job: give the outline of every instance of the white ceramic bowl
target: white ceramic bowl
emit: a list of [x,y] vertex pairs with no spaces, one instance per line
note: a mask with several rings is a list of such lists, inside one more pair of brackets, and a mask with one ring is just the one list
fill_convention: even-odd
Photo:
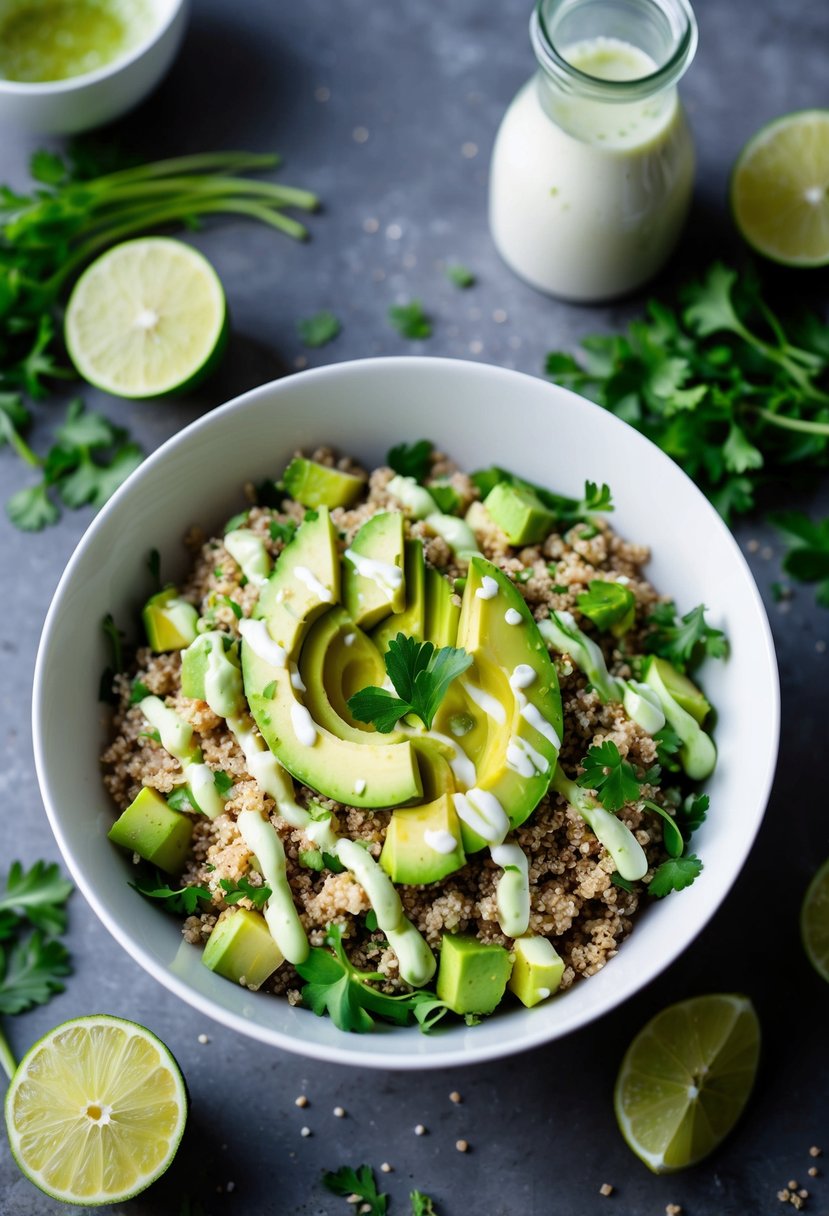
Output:
[[[148,33],[134,48],[97,70],[63,80],[46,82],[21,82],[0,78],[0,124],[25,134],[57,135],[76,134],[105,124],[117,118],[138,104],[155,88],[169,68],[181,43],[187,19],[189,0],[145,0],[151,14]],[[1,17],[20,0],[0,0]]]
[[[779,715],[777,667],[766,615],[752,577],[732,536],[710,504],[673,462],[631,428],[577,395],[526,375],[480,364],[406,356],[344,363],[299,374],[251,391],[191,425],[145,461],[93,522],[66,569],[48,615],[37,661],[33,710],[35,754],[42,793],[56,838],[74,878],[98,916],[122,945],[153,977],[201,1011],[255,1038],[312,1057],[368,1067],[420,1068],[481,1061],[526,1049],[579,1028],[633,994],[677,958],[715,912],[741,869],[760,825],[775,768]],[[243,505],[240,484],[279,474],[295,448],[330,443],[372,466],[382,462],[390,445],[427,436],[469,469],[496,462],[557,490],[579,497],[586,477],[610,484],[617,507],[613,522],[622,535],[653,546],[649,577],[684,610],[704,601],[731,641],[731,658],[706,667],[703,685],[718,711],[719,766],[708,786],[712,811],[694,843],[706,867],[693,887],[650,906],[606,969],[534,1010],[506,1009],[474,1028],[459,1025],[425,1036],[416,1029],[395,1029],[362,1036],[340,1033],[331,1021],[280,1000],[234,986],[203,967],[198,950],[182,941],[178,923],[129,888],[130,861],[105,838],[114,810],[100,782],[98,758],[103,739],[97,680],[107,658],[98,624],[107,610],[124,626],[134,620],[149,590],[144,555],[158,547],[167,578],[187,569],[180,538],[191,523],[215,530]]]

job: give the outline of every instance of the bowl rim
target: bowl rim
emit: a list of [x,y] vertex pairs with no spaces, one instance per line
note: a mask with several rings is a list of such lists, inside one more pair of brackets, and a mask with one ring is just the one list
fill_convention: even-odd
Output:
[[78,92],[119,74],[145,55],[162,39],[178,17],[181,11],[189,4],[189,0],[168,0],[169,12],[155,21],[147,35],[128,51],[94,70],[60,80],[44,81],[16,81],[0,76],[0,95],[20,97],[56,96]]
[[[735,563],[741,568],[758,612],[759,633],[768,676],[768,699],[765,704],[773,744],[766,755],[755,824],[739,850],[731,850],[731,875],[721,891],[708,904],[700,918],[675,936],[671,945],[647,979],[616,987],[600,1008],[566,1013],[552,1026],[539,1016],[538,1029],[524,1034],[517,1043],[508,1037],[472,1050],[461,1046],[432,1056],[403,1051],[378,1055],[349,1048],[350,1035],[342,1034],[343,1046],[314,1043],[280,1030],[266,1027],[221,1006],[157,963],[98,897],[66,839],[59,814],[49,795],[48,764],[40,730],[47,659],[53,633],[61,617],[62,601],[86,549],[142,476],[197,434],[211,426],[213,420],[261,400],[298,378],[320,381],[361,372],[369,366],[394,366],[402,372],[423,368],[471,370],[513,382],[518,378],[543,385],[545,381],[528,373],[480,362],[446,357],[402,355],[346,360],[291,374],[250,389],[206,413],[171,436],[142,462],[90,523],[71,556],[55,590],[43,626],[35,664],[32,705],[32,729],[35,766],[43,804],[55,839],[73,879],[102,924],[144,971],[193,1008],[245,1036],[309,1059],[366,1068],[408,1071],[484,1063],[534,1049],[590,1025],[642,990],[679,958],[711,920],[735,884],[757,836],[765,814],[775,774],[780,738],[780,685],[774,643],[763,601],[745,558],[730,530],[696,485],[674,461],[642,435],[658,459],[671,466],[673,474],[686,480],[723,532]],[[600,413],[610,428],[630,429],[627,424],[587,398],[552,383],[550,388],[578,401],[580,408]]]

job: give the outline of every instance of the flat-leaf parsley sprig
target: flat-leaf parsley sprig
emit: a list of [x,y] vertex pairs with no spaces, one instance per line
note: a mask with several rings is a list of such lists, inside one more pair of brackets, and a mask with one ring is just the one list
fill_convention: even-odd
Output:
[[354,694],[348,701],[349,710],[358,721],[373,722],[379,732],[390,733],[400,719],[410,713],[420,718],[427,730],[431,729],[435,714],[451,682],[470,667],[473,660],[463,649],[447,646],[437,649],[432,642],[421,642],[400,632],[390,643],[385,656],[386,670],[397,695],[377,686],[370,686]]

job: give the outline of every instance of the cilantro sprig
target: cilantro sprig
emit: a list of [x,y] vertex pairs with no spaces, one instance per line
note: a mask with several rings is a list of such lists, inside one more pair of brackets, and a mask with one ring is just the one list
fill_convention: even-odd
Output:
[[322,310],[312,316],[298,321],[297,328],[301,340],[307,348],[319,348],[333,341],[340,333],[342,329],[341,321],[329,310]]
[[581,763],[585,771],[576,780],[580,787],[593,790],[606,810],[616,812],[629,803],[637,801],[641,796],[641,785],[651,783],[658,778],[658,770],[648,770],[642,778],[638,777],[632,764],[622,757],[615,742],[606,739],[602,744],[591,746]]
[[247,877],[243,876],[237,881],[226,879],[220,879],[219,884],[223,892],[225,903],[232,905],[237,904],[242,898],[249,900],[258,909],[262,909],[272,894],[272,890],[266,885],[254,886]]
[[648,886],[648,892],[651,896],[660,898],[674,891],[680,891],[691,885],[701,873],[704,867],[699,857],[692,853],[687,853],[679,857],[675,858],[670,857],[657,867]]
[[348,701],[348,707],[353,717],[362,722],[373,722],[379,732],[388,734],[404,715],[411,713],[420,718],[427,730],[431,728],[437,710],[451,682],[471,666],[473,658],[462,649],[448,646],[437,649],[432,642],[420,642],[399,632],[390,643],[385,656],[386,670],[397,695],[377,686],[370,686],[353,695]]
[[412,476],[417,482],[422,482],[428,474],[432,463],[433,443],[425,438],[410,444],[404,442],[391,448],[387,455],[387,462],[394,471],[402,476]]
[[178,916],[183,915],[191,916],[197,912],[200,903],[212,903],[212,893],[207,887],[196,885],[173,888],[169,885],[169,878],[156,869],[140,871],[130,886],[146,898],[160,901],[165,911]]
[[323,1174],[323,1185],[335,1195],[345,1198],[355,1195],[360,1199],[360,1211],[366,1206],[366,1216],[386,1216],[388,1208],[388,1195],[378,1192],[373,1172],[370,1166],[364,1164],[355,1169],[346,1165],[335,1171],[328,1171]]
[[829,518],[814,521],[801,512],[790,511],[774,514],[770,520],[788,540],[789,547],[783,559],[783,569],[798,581],[816,584],[816,600],[822,606],[829,609]]
[[724,633],[708,624],[705,619],[705,605],[701,604],[692,609],[677,621],[675,605],[671,602],[658,605],[647,619],[651,629],[645,641],[646,650],[669,661],[681,672],[694,669],[706,658],[725,658],[728,653],[728,644]]

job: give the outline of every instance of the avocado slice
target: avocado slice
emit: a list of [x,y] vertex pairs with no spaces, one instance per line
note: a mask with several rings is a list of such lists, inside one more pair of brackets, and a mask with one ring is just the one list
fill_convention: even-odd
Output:
[[475,788],[454,797],[461,818],[465,851],[475,851],[490,843],[500,843],[496,834],[485,840],[478,830],[479,812],[488,808],[502,824],[504,814],[513,828],[525,822],[547,790],[555,768],[563,728],[561,702],[556,673],[539,630],[520,592],[500,569],[480,556],[471,558],[456,642],[474,657],[473,667],[451,686],[435,720],[440,733],[452,736],[452,725],[466,715],[473,719],[473,728],[457,741],[476,766]]
[[649,661],[665,688],[679,705],[685,710],[702,726],[712,707],[702,692],[687,676],[677,670],[669,661],[659,657],[654,657]]
[[211,932],[202,954],[202,961],[205,966],[235,983],[243,982],[248,989],[256,990],[282,965],[284,958],[272,936],[262,915],[252,910],[243,908],[231,908],[222,913]]
[[215,713],[225,718],[241,712],[244,702],[238,646],[229,635],[220,631],[209,631],[198,636],[182,654],[181,689],[184,696],[206,702]]
[[371,516],[357,532],[350,547],[345,550],[343,568],[343,603],[354,622],[366,630],[370,629],[390,614],[402,612],[406,604],[406,594],[404,568],[404,517],[399,511],[381,513]]
[[434,801],[415,807],[395,810],[391,816],[379,863],[395,882],[412,885],[436,882],[459,869],[465,864],[465,855],[461,844],[460,825],[450,795],[444,794]]
[[527,935],[516,939],[513,944],[514,963],[509,982],[509,988],[527,1008],[532,1007],[549,997],[559,989],[564,969],[564,962],[547,937]]
[[272,572],[272,560],[262,537],[248,528],[237,528],[226,533],[223,542],[226,549],[236,563],[247,580],[257,586],[263,586]]
[[184,649],[191,644],[197,635],[198,612],[193,604],[179,596],[175,586],[169,586],[152,596],[145,605],[142,612],[142,618],[148,641],[152,650],[158,653]]
[[525,485],[500,482],[489,492],[483,504],[492,520],[501,530],[511,545],[531,545],[542,541],[554,527],[555,517],[530,487]]
[[460,606],[453,601],[453,590],[449,580],[433,567],[428,567],[425,572],[425,587],[424,632],[426,640],[432,641],[438,650],[444,646],[456,644],[458,624],[460,619]]
[[303,457],[295,457],[285,470],[282,479],[285,488],[292,498],[309,508],[325,507],[330,508],[351,506],[365,489],[365,479]]
[[417,755],[418,763],[423,789],[423,802],[433,801],[444,793],[453,794],[457,787],[450,763],[451,756],[450,751],[446,744],[429,736],[413,736],[410,742]]
[[321,505],[316,517],[305,521],[298,530],[295,537],[281,552],[273,570],[259,597],[256,615],[266,621],[270,637],[292,657],[296,657],[305,630],[312,621],[329,607],[340,600],[340,565],[335,533],[327,508]]
[[109,831],[108,838],[115,843],[135,853],[169,874],[180,874],[190,850],[193,826],[188,816],[170,808],[163,796],[150,787],[144,787],[135,799],[118,818]]
[[666,720],[682,741],[678,754],[680,762],[687,775],[694,780],[703,780],[713,772],[716,762],[716,748],[710,736],[704,732],[697,719],[677,701],[665,680],[665,670],[667,666],[669,676],[674,682],[679,675],[666,661],[653,656],[646,665],[643,672],[643,681],[658,693]]
[[297,779],[339,802],[358,807],[386,807],[420,800],[422,788],[415,752],[408,741],[389,742],[374,743],[341,738],[313,719],[303,699],[303,693],[295,687],[289,667],[275,667],[255,653],[245,640],[242,650],[242,665],[244,684],[251,712],[267,745],[285,768]]
[[[385,666],[379,652],[364,632],[356,626],[343,607],[331,609],[316,620],[309,630],[300,654],[299,670],[304,701],[314,721],[340,738],[370,745],[378,741],[378,733],[370,723],[362,723],[352,717],[347,704],[349,698],[358,691],[369,686],[382,686],[386,678]],[[384,742],[397,743],[405,737],[399,731],[381,736]]]
[[496,944],[486,944],[473,937],[444,935],[441,945],[440,963],[436,986],[437,997],[458,1014],[488,1014],[493,1012],[503,997],[513,966],[512,957],[504,947]]
[[420,541],[406,539],[404,547],[404,576],[406,603],[402,612],[393,614],[375,628],[371,635],[371,640],[381,654],[385,654],[389,643],[401,632],[422,642],[425,636],[425,593],[426,571],[423,547]]

